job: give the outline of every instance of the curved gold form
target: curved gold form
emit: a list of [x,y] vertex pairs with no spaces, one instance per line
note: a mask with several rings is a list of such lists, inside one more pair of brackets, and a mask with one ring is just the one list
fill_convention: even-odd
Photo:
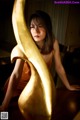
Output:
[[29,81],[25,88],[23,90],[19,98],[18,103],[20,110],[24,117],[28,120],[32,120],[33,116],[35,120],[50,120],[51,118],[52,112],[52,108],[54,104],[55,98],[55,86],[53,80],[45,62],[44,61],[38,49],[32,39],[25,22],[24,16],[24,12],[25,0],[15,0],[14,7],[13,6],[12,20],[13,28],[17,43],[17,47],[16,45],[15,48],[13,48],[11,55],[11,61],[12,61],[18,58],[24,59],[30,65],[31,71],[31,76]]

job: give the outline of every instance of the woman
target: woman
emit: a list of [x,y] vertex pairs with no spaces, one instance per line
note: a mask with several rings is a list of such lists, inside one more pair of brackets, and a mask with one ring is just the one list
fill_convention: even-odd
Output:
[[[68,90],[78,90],[80,87],[78,86],[70,85],[66,76],[66,75],[65,71],[61,62],[59,47],[58,42],[55,38],[52,32],[52,26],[50,16],[46,13],[42,11],[39,10],[37,11],[33,14],[32,15],[30,18],[29,25],[30,32],[33,39],[35,43],[39,49],[39,50],[45,61],[49,69],[51,70],[52,64],[52,60],[54,57],[55,67],[56,71],[63,83]],[[11,99],[16,90],[16,86],[23,83],[20,83],[20,78],[21,80],[22,73],[24,69],[23,69],[25,65],[23,60],[19,59],[17,59],[15,65],[14,69],[10,77],[7,90],[5,97],[0,108],[0,111],[5,110],[8,106]],[[28,65],[26,64],[27,69],[25,70],[27,70],[26,75],[29,76],[25,79],[27,79],[25,83],[26,86],[27,82],[28,78],[29,80],[30,74],[30,70]]]

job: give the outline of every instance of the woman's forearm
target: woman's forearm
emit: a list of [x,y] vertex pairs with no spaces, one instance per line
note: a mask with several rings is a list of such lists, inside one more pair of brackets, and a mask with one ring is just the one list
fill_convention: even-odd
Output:
[[8,86],[4,99],[2,103],[2,106],[4,110],[7,109],[11,99],[12,98],[14,93],[16,89],[17,83],[16,77],[15,76],[11,76],[9,80]]
[[71,91],[78,90],[80,90],[80,86],[78,85],[70,85],[69,80],[68,82],[67,76],[63,67],[62,66],[62,70],[60,69],[57,70],[57,72],[61,80],[67,89]]
[[66,73],[63,67],[56,69],[57,72],[61,80],[68,90],[69,88],[70,90],[70,85],[68,80],[67,77]]

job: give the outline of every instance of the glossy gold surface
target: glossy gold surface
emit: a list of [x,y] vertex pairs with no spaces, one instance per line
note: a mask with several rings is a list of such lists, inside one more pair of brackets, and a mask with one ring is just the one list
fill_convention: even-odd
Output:
[[24,59],[30,66],[31,72],[31,76],[29,81],[25,88],[23,90],[19,98],[18,103],[20,110],[23,115],[26,119],[30,120],[34,118],[36,120],[42,120],[43,117],[44,119],[45,120],[50,120],[51,118],[52,113],[52,109],[54,105],[55,99],[55,88],[53,80],[51,75],[48,69],[46,64],[43,59],[38,49],[34,43],[29,32],[25,22],[24,16],[24,12],[25,0],[16,0],[14,4],[12,16],[12,20],[13,28],[17,43],[17,46],[14,47],[11,54],[11,61],[13,61],[18,58]]

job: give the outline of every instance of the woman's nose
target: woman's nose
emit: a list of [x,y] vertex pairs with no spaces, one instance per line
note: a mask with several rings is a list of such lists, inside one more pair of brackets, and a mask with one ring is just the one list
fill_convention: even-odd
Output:
[[35,29],[38,33],[39,31],[39,27],[37,26],[35,26]]

